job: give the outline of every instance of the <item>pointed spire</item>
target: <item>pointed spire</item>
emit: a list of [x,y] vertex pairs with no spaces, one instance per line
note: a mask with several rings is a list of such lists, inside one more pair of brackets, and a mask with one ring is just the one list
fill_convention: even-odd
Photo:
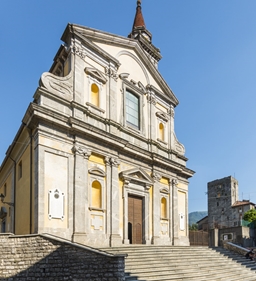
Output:
[[146,28],[145,22],[142,14],[141,1],[142,0],[137,0],[137,5],[136,12],[132,29],[132,32],[127,36],[130,38],[139,39],[139,35],[143,35],[147,41],[151,42],[152,35],[151,34]]
[[142,13],[141,8],[141,0],[138,0],[137,3],[136,14],[134,20],[133,29],[137,27],[143,27],[147,28],[146,27]]
[[141,46],[149,55],[154,64],[157,66],[157,62],[161,59],[160,50],[153,45],[152,42],[152,35],[146,28],[145,22],[142,13],[141,0],[137,0],[137,5],[136,12],[132,29],[131,33],[127,36],[130,38],[137,40]]

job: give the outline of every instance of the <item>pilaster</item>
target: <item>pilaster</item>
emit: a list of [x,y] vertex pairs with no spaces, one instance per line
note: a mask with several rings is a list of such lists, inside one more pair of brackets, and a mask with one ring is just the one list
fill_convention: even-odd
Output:
[[169,234],[171,245],[173,245],[173,231],[174,227],[173,210],[173,180],[169,180]]
[[161,244],[160,233],[160,215],[161,217],[160,211],[161,213],[160,206],[160,191],[159,182],[161,178],[161,176],[157,173],[154,172],[152,176],[154,182],[153,189],[153,235],[152,240],[154,245],[156,245]]
[[73,242],[83,243],[86,237],[86,235],[89,231],[88,226],[89,228],[88,217],[88,209],[89,205],[88,198],[88,161],[90,154],[87,148],[84,147],[77,144],[75,144],[73,148],[74,158],[75,156],[74,167],[74,210],[73,221],[74,225],[73,236]]
[[174,132],[174,118],[175,114],[174,107],[173,105],[170,105],[170,107],[168,111],[168,115],[170,116],[169,129],[169,134],[168,134],[170,139],[168,141],[169,147],[170,149],[174,149],[175,145]]
[[148,125],[149,139],[154,140],[156,140],[156,123],[155,112],[156,98],[154,94],[154,93],[149,90],[147,90],[147,94],[148,108],[148,112],[150,113]]
[[118,159],[116,158],[111,157],[110,159],[109,157],[109,163],[111,167],[111,171],[110,188],[111,188],[110,193],[111,198],[110,199],[111,203],[110,214],[110,224],[111,228],[110,233],[110,246],[118,246],[122,244],[122,240],[120,235],[119,222],[119,212],[120,206],[119,201],[120,197],[119,184],[118,171],[118,167],[120,163]]
[[174,241],[179,240],[179,221],[178,204],[178,194],[177,185],[177,181],[176,179],[172,179],[172,204],[173,208],[172,210],[173,214],[172,219],[173,217],[173,223],[172,221],[173,227],[173,243],[174,245],[178,244]]
[[[112,121],[117,122],[117,82],[118,80],[117,69],[113,67],[109,66],[110,67],[105,67],[105,74],[109,75],[108,76],[107,103],[106,112],[107,110],[107,118]],[[110,125],[109,129],[111,133],[115,134],[119,132],[118,131],[116,127]]]

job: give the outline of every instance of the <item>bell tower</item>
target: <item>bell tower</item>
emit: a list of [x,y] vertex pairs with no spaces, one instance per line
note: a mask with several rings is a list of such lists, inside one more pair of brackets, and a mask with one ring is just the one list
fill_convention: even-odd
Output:
[[152,34],[147,30],[143,16],[142,12],[141,1],[142,0],[137,0],[137,5],[136,12],[132,29],[131,33],[127,36],[130,38],[138,40],[143,49],[145,50],[147,55],[149,55],[150,58],[156,67],[158,62],[162,57],[159,49],[155,47],[152,43]]

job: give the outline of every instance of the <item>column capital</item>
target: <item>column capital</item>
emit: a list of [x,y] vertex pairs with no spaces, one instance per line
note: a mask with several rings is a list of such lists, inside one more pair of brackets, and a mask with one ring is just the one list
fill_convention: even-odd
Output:
[[91,153],[92,152],[88,150],[88,148],[81,146],[77,144],[74,144],[73,148],[72,149],[73,153],[76,155],[80,155],[87,159],[90,157]]
[[168,109],[168,115],[170,115],[173,119],[175,115],[174,106],[173,107],[172,103]]
[[120,164],[120,160],[118,158],[108,157],[109,156],[105,157],[105,164],[113,167],[118,167]]
[[149,91],[147,91],[147,99],[148,103],[150,103],[154,105],[156,105],[156,99],[155,94]]
[[159,182],[161,178],[161,175],[158,173],[154,172],[153,171],[152,176],[154,182]]

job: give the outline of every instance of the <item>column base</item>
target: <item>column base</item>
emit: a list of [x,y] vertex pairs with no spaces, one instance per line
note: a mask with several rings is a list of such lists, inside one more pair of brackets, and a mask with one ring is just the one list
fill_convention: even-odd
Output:
[[161,240],[159,236],[153,236],[152,239],[152,244],[155,245],[161,245]]
[[110,245],[111,247],[120,246],[122,245],[122,240],[120,235],[118,234],[113,234],[111,235],[110,236]]
[[74,233],[72,237],[72,240],[73,242],[85,245],[86,244],[86,240],[87,236],[86,233]]
[[130,244],[130,240],[128,239],[124,239],[123,242],[124,245],[129,245]]
[[183,237],[174,237],[174,246],[190,246],[189,238],[185,236]]

